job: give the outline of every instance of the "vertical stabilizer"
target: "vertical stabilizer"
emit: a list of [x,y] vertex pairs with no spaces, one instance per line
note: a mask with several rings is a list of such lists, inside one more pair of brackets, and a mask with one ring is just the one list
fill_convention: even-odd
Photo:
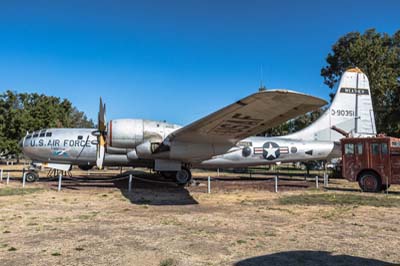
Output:
[[342,76],[335,96],[330,106],[322,115],[322,116],[309,126],[295,133],[285,136],[285,138],[301,139],[306,140],[337,141],[344,137],[343,135],[332,129],[333,126],[354,136],[372,136],[376,134],[375,121],[369,83],[367,76],[358,68],[353,68],[346,71]]

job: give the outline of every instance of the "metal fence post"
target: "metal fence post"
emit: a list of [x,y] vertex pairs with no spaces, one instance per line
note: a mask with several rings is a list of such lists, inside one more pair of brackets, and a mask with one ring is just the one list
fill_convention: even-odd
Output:
[[25,187],[26,179],[26,174],[24,171],[23,176],[23,186],[22,184],[23,188]]
[[7,178],[6,182],[7,186],[9,183],[10,175],[9,171],[7,174]]
[[132,186],[132,174],[130,174],[129,177],[128,191],[131,192]]
[[326,173],[324,173],[324,187],[328,187],[329,183],[328,178],[328,174]]
[[0,182],[4,181],[3,180],[3,169],[1,169],[0,172]]
[[386,176],[386,194],[388,194],[388,187],[389,189],[388,184],[388,176]]
[[62,175],[60,172],[59,176],[58,185],[58,191],[61,191],[62,179]]
[[275,193],[279,192],[278,191],[278,176],[277,174],[274,178],[275,182]]
[[315,179],[315,183],[317,190],[319,187],[319,177],[320,176],[316,175]]
[[207,181],[208,187],[208,191],[207,189],[209,195],[211,192],[211,184],[210,179],[211,179],[209,175],[208,177],[208,183]]

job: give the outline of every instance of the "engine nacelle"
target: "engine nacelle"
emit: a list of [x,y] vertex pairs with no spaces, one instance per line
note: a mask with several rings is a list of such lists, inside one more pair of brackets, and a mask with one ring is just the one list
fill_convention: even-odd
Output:
[[143,120],[139,119],[115,119],[117,120],[112,120],[108,123],[107,136],[107,142],[110,147],[119,148],[124,148],[128,149],[131,148],[135,148],[139,144],[143,142]]

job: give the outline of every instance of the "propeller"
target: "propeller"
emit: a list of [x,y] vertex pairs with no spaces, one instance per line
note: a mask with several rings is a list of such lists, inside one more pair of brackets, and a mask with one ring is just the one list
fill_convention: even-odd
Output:
[[100,102],[98,116],[98,123],[97,127],[98,127],[97,137],[96,158],[96,164],[99,169],[102,169],[105,155],[106,134],[106,127],[107,129],[105,113],[106,111],[106,107],[104,103],[103,105],[102,99],[100,96]]

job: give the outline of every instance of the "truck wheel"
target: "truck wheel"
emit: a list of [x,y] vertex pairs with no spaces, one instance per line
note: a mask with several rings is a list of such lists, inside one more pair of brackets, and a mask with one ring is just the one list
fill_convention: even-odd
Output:
[[183,186],[187,184],[191,179],[192,178],[191,171],[188,169],[184,167],[180,170],[181,171],[176,172],[176,181],[178,184],[179,185]]
[[369,171],[362,174],[359,179],[359,185],[363,192],[377,192],[381,191],[382,187],[381,180],[379,176],[373,172]]
[[39,175],[35,172],[31,171],[32,172],[27,172],[25,178],[26,182],[32,183],[33,182],[37,181],[39,179]]

